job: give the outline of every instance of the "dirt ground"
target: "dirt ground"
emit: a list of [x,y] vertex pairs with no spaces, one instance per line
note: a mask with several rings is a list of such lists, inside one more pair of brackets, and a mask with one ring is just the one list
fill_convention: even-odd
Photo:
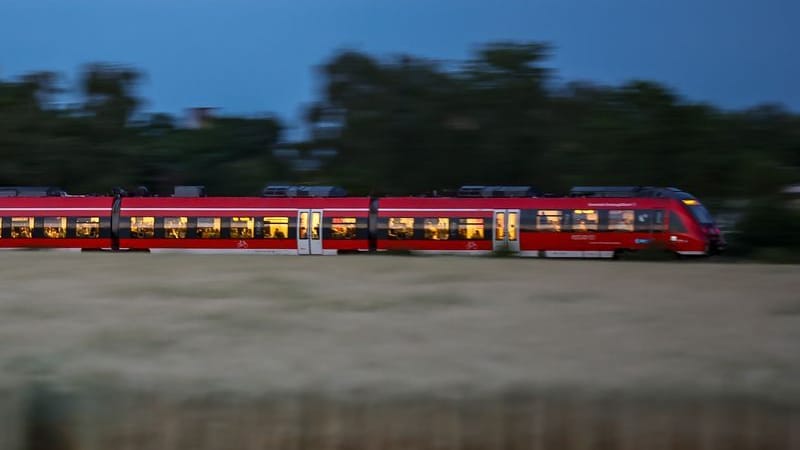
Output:
[[659,449],[800,448],[800,267],[683,261],[673,262],[588,261],[388,256],[298,257],[155,254],[80,254],[18,251],[0,253],[0,448],[96,449],[117,448],[160,449],[278,448],[295,449],[370,448],[382,450],[415,448],[460,449]]
[[343,394],[368,391],[385,394],[483,392],[531,388],[562,388],[613,391],[729,392],[798,403],[800,394],[800,266],[666,262],[573,261],[500,258],[375,256],[297,257],[149,254],[71,254],[36,252],[0,252],[0,387],[13,388],[36,380],[66,386],[99,383],[175,392],[214,391],[254,394],[312,391]]

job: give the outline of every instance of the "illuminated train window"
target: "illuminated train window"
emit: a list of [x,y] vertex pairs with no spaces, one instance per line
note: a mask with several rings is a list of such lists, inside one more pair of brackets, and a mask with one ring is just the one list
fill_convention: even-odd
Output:
[[208,239],[219,238],[221,233],[221,219],[218,217],[199,217],[197,220],[197,238]]
[[426,218],[424,221],[424,238],[434,240],[445,240],[449,239],[450,226],[450,222],[449,218]]
[[230,225],[230,237],[237,239],[249,239],[254,237],[254,217],[232,217]]
[[485,235],[484,224],[484,220],[481,218],[463,218],[458,220],[458,234],[459,238],[463,239],[476,240],[483,239]]
[[164,224],[165,238],[170,239],[182,239],[186,238],[187,230],[188,217],[164,217]]
[[559,210],[539,210],[537,213],[537,231],[549,231],[558,232],[562,230],[563,216],[563,212]]
[[12,217],[11,222],[11,238],[32,238],[32,231],[34,224],[34,217]]
[[100,234],[100,223],[99,217],[90,217],[86,218],[76,218],[76,237],[81,238],[98,238]]
[[573,231],[580,232],[598,231],[598,214],[596,210],[573,210]]
[[403,217],[405,218],[388,218],[388,239],[412,239],[414,232],[414,218]]
[[331,231],[331,238],[336,239],[356,239],[356,218],[336,218],[332,218]]
[[635,215],[633,210],[608,210],[608,231],[634,231],[634,217]]
[[44,233],[45,238],[52,238],[57,239],[66,237],[66,225],[67,221],[66,217],[45,217],[43,221]]
[[130,217],[130,232],[132,238],[154,238],[155,219],[154,217]]
[[289,217],[264,217],[263,222],[263,237],[266,239],[283,239],[288,238],[288,231]]

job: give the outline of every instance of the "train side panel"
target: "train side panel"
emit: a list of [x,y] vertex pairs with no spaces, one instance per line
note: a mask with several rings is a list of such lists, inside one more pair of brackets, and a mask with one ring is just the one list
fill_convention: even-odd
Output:
[[507,199],[422,198],[416,197],[390,197],[379,199],[377,219],[376,246],[378,251],[405,251],[434,254],[490,254],[494,247],[494,211],[510,203]]
[[692,218],[678,200],[663,198],[605,198],[601,199],[581,198],[491,198],[487,199],[402,197],[380,199],[377,229],[377,250],[403,250],[427,253],[488,253],[499,249],[522,256],[575,257],[611,257],[621,251],[639,250],[656,246],[683,254],[704,254],[707,250],[707,242],[697,221]]
[[368,228],[369,198],[243,198],[201,197],[197,198],[123,198],[120,210],[120,248],[138,250],[171,250],[180,249],[221,252],[241,252],[252,251],[277,254],[336,254],[341,252],[369,250]]
[[0,199],[0,248],[9,249],[31,248],[36,249],[66,249],[85,250],[112,249],[112,235],[111,222],[113,197],[12,197]]

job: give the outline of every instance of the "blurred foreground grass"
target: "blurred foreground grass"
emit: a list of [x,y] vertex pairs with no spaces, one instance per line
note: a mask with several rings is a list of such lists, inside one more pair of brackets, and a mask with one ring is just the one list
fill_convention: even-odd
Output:
[[201,448],[800,448],[800,271],[800,267],[738,264],[520,260],[509,258],[445,258],[360,256],[327,258],[201,255],[0,253],[0,396],[0,448]]

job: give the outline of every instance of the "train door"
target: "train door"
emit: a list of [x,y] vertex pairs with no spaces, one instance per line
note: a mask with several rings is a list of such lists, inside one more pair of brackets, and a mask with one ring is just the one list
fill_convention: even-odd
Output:
[[493,247],[494,251],[509,251],[515,253],[520,252],[519,239],[519,224],[520,210],[494,210],[494,216]]
[[321,228],[322,220],[322,210],[299,210],[297,221],[297,246],[299,255],[319,255],[323,254],[322,249],[322,232]]

